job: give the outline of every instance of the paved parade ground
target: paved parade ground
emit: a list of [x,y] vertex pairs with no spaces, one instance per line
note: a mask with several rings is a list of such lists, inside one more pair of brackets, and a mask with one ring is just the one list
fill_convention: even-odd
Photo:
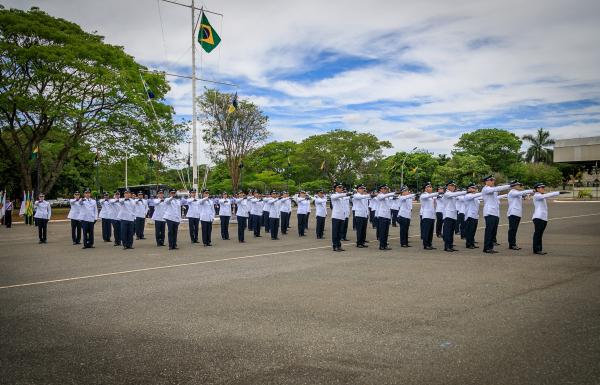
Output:
[[[418,245],[418,205],[411,225],[412,249],[399,248],[397,227],[390,229],[393,251],[379,251],[373,241],[374,231],[369,227],[370,248],[357,250],[351,242],[345,242],[346,253],[332,253],[329,239],[315,240],[313,211],[308,237],[298,238],[293,217],[291,233],[279,240],[255,239],[248,231],[244,245],[237,243],[235,225],[231,225],[231,241],[221,241],[217,226],[213,230],[214,248],[190,244],[186,226],[180,227],[178,251],[155,247],[153,227],[147,225],[146,240],[134,242],[135,249],[126,251],[101,241],[99,222],[96,226],[96,249],[87,250],[71,245],[69,223],[49,223],[49,244],[38,245],[35,229],[22,224],[0,229],[0,384],[491,384],[600,384],[600,202],[549,202],[550,219],[544,238],[545,257],[531,254],[531,202],[526,202],[524,220],[518,234],[521,251],[507,250],[506,217],[501,218],[499,254],[489,255],[477,250],[465,250],[463,241],[457,240],[458,253],[445,253],[440,239],[434,239],[435,251],[423,251]],[[481,243],[483,235],[481,223],[476,239]]]

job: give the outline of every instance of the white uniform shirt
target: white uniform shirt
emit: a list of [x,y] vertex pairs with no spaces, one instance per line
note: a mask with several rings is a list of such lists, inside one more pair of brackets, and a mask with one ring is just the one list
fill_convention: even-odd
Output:
[[130,198],[123,198],[118,200],[119,204],[119,208],[117,216],[117,219],[122,220],[131,221],[135,221],[135,212],[134,214],[135,206],[135,202]]
[[135,207],[135,211],[136,217],[141,218],[145,218],[147,211],[148,211],[147,200],[143,199],[137,198],[135,200],[136,205]]
[[345,218],[348,219],[350,215],[350,196],[343,197],[344,205]]
[[318,196],[315,196],[314,201],[316,208],[316,216],[321,217],[326,217],[327,215],[327,199],[325,196],[322,198]]
[[209,198],[201,198],[200,201],[200,220],[206,222],[213,222],[215,217],[214,202]]
[[508,207],[507,216],[515,215],[514,216],[522,217],[522,206],[523,196],[528,194],[532,194],[535,190],[521,190],[511,189],[508,193]]
[[432,219],[436,219],[434,203],[434,198],[438,195],[436,191],[431,193],[422,193],[420,196],[421,209],[420,211],[422,218]]
[[43,219],[48,219],[48,221],[51,217],[51,206],[49,202],[44,200],[45,201],[39,201],[39,200],[34,202],[34,207],[36,210],[34,216],[34,218]]
[[101,209],[101,210],[99,214],[99,218],[110,220],[116,219],[114,207],[112,203],[111,204],[110,199],[107,198],[100,201]]
[[67,217],[69,219],[76,220],[80,220],[81,210],[81,205],[79,204],[82,198],[78,199],[80,200],[72,199],[69,200],[70,204],[70,210]]
[[390,207],[391,205],[391,201],[395,195],[394,191],[386,194],[380,192],[374,199],[378,201],[375,216],[379,218],[384,218],[391,219],[391,211]]
[[291,198],[289,197],[284,197],[286,198],[282,198],[281,201],[280,212],[292,213],[291,212]]
[[250,203],[248,198],[235,198],[234,201],[236,203],[237,207],[236,216],[242,217],[246,217],[247,219],[249,212],[249,207]]
[[228,198],[221,198],[223,199],[218,199],[218,203],[220,207],[219,214],[219,216],[231,216],[232,214],[231,203],[232,205],[232,200]]
[[490,215],[499,216],[499,203],[497,198],[498,192],[503,191],[510,189],[510,185],[502,185],[493,187],[489,186],[484,186],[481,191],[484,204],[483,213],[484,217]]
[[533,197],[534,207],[534,211],[532,219],[540,219],[546,221],[548,220],[548,212],[546,199],[560,195],[560,192],[556,191],[557,192],[552,192],[543,194],[536,192]]
[[193,198],[189,197],[191,198],[183,199],[181,201],[181,205],[184,206],[188,206],[188,209],[186,215],[187,218],[200,218],[200,202],[198,198]]
[[410,195],[403,196],[399,196],[397,200],[400,201],[399,210],[399,211],[398,215],[402,217],[410,219],[412,214],[412,210],[413,200],[415,196],[415,194],[408,194]]
[[464,196],[465,212],[465,218],[479,219],[479,214],[480,198],[482,194],[480,193],[469,193]]
[[163,217],[165,220],[169,220],[175,222],[181,222],[181,200],[173,197],[170,197],[165,199],[166,208]]
[[354,214],[357,217],[368,218],[369,214],[369,206],[370,194],[363,194],[355,193],[352,198]]
[[466,211],[465,209],[464,196],[458,196],[456,199],[456,208],[458,213],[460,213],[464,214]]
[[80,220],[88,222],[95,222],[98,218],[98,209],[96,200],[91,198],[84,198],[79,202],[81,206],[80,216]]
[[259,207],[260,199],[258,198],[253,197],[249,199],[250,205],[250,214],[253,215],[261,215],[262,213],[262,207]]
[[456,220],[458,212],[456,208],[456,197],[466,194],[466,191],[457,191],[453,192],[447,191],[444,195],[444,218],[448,217]]
[[295,198],[298,205],[297,214],[307,214],[309,211],[310,203],[310,199],[308,196],[304,198],[300,197]]
[[265,210],[269,212],[269,218],[275,219],[279,218],[279,209],[281,204],[281,200],[278,198],[267,198],[265,199],[265,203],[264,210]]
[[377,209],[379,205],[379,201],[373,197],[372,197],[369,202],[369,207],[371,211],[375,212],[375,217],[377,217]]
[[[154,199],[153,202],[155,208],[151,219],[155,221],[161,221],[161,222],[165,221],[164,216],[165,210],[166,212],[167,205],[164,200],[165,199]],[[189,215],[189,211],[188,209],[188,213]]]
[[335,193],[330,196],[332,207],[332,211],[331,215],[333,219],[346,220],[346,210],[345,208],[346,204],[344,199],[348,195],[345,193]]
[[436,209],[435,210],[437,214],[438,212],[443,214],[445,210],[445,203],[443,194],[440,195],[438,192],[438,196],[435,200],[435,205]]

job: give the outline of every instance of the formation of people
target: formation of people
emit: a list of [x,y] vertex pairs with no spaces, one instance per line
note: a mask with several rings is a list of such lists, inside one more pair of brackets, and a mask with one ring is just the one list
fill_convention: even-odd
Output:
[[[83,240],[83,249],[94,248],[94,224],[101,218],[102,239],[124,249],[134,249],[134,239],[143,241],[146,220],[149,216],[154,222],[156,246],[163,247],[166,239],[170,250],[178,250],[178,233],[184,207],[189,231],[189,238],[192,244],[201,243],[206,247],[212,246],[212,231],[214,219],[219,215],[221,239],[230,241],[229,228],[231,216],[236,215],[238,242],[245,243],[245,232],[250,230],[255,238],[261,237],[261,230],[270,235],[271,240],[279,240],[279,234],[288,234],[292,212],[292,202],[296,203],[297,231],[299,237],[306,237],[312,205],[316,212],[316,239],[324,239],[329,203],[331,220],[331,239],[333,251],[343,252],[342,241],[347,241],[350,218],[355,232],[357,248],[368,248],[367,231],[370,222],[376,234],[379,250],[390,251],[389,232],[391,227],[399,227],[400,243],[401,248],[410,248],[409,237],[414,200],[418,199],[420,203],[419,222],[421,243],[424,250],[434,250],[433,237],[442,238],[445,252],[456,252],[455,235],[464,240],[466,249],[479,249],[475,240],[482,202],[485,227],[482,251],[489,254],[496,253],[498,227],[500,220],[500,199],[508,199],[508,249],[519,250],[517,234],[523,211],[523,198],[531,195],[534,205],[533,218],[534,230],[532,245],[534,254],[544,254],[542,240],[548,219],[547,199],[557,196],[562,192],[546,193],[544,183],[536,183],[532,189],[525,189],[519,181],[497,186],[493,175],[483,178],[483,188],[471,183],[461,190],[453,180],[436,188],[429,182],[425,183],[420,192],[411,192],[406,186],[392,192],[387,184],[379,186],[378,190],[369,192],[364,185],[358,185],[350,192],[340,183],[335,183],[329,195],[320,189],[313,197],[304,191],[292,196],[287,192],[272,191],[264,195],[258,191],[240,192],[231,198],[226,192],[215,198],[205,189],[199,194],[192,188],[187,198],[179,198],[175,189],[158,192],[156,198],[146,199],[141,191],[137,194],[125,189],[123,198],[117,190],[111,198],[107,192],[98,202],[92,198],[90,190],[86,188],[83,198],[77,190],[70,202],[69,217],[73,244],[78,246]],[[51,216],[50,205],[41,193],[34,205],[40,243],[47,243],[47,226]]]

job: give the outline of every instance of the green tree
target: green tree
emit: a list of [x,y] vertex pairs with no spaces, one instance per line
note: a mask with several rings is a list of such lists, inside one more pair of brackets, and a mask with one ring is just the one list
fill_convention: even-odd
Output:
[[229,112],[233,95],[220,92],[214,89],[207,89],[197,101],[201,112],[205,118],[205,124],[203,130],[203,140],[209,144],[211,151],[211,156],[215,161],[224,160],[227,166],[232,182],[232,189],[237,191],[240,178],[240,165],[248,154],[266,140],[269,134],[267,127],[268,117],[252,102],[245,100],[240,100],[235,111]]
[[391,148],[391,143],[387,141],[380,141],[375,135],[368,133],[359,133],[355,131],[336,130],[323,134],[310,136],[299,144],[298,155],[302,162],[312,170],[312,179],[328,179],[332,184],[335,180],[351,186],[357,179],[361,179],[372,170],[375,165],[383,159],[382,151],[386,148]]
[[142,67],[120,47],[104,44],[102,36],[84,32],[79,26],[63,19],[54,18],[34,8],[29,12],[12,9],[0,11],[0,122],[0,155],[19,176],[22,189],[32,190],[34,185],[33,177],[37,162],[29,159],[33,149],[39,146],[41,159],[41,182],[38,188],[43,191],[50,191],[63,170],[74,148],[83,143],[96,148],[107,157],[127,152],[148,153],[164,153],[182,138],[182,130],[172,123],[172,107],[160,102],[169,88],[162,74],[145,74],[144,79],[156,97],[149,101],[140,76]]
[[439,184],[443,184],[452,179],[456,181],[461,187],[471,182],[477,183],[484,175],[490,172],[490,166],[485,163],[485,159],[479,155],[465,154],[456,154],[444,165],[437,167],[433,175],[432,183]]
[[550,139],[550,133],[542,128],[537,130],[535,135],[525,135],[521,138],[525,141],[530,143],[525,155],[526,162],[545,163],[552,163],[553,150],[547,147],[553,146],[555,143],[554,139]]
[[462,134],[455,146],[455,150],[452,151],[453,155],[458,154],[468,154],[482,157],[487,165],[491,167],[492,171],[496,171],[505,172],[511,165],[521,160],[520,148],[522,143],[518,136],[508,131],[499,129],[480,129],[469,133]]
[[557,167],[541,163],[517,163],[512,166],[507,175],[512,179],[516,179],[528,186],[532,186],[538,182],[542,182],[550,186],[558,186],[562,184],[563,180],[563,174]]
[[439,165],[438,159],[433,156],[433,154],[421,149],[420,151],[408,154],[405,152],[399,152],[390,157],[385,160],[387,164],[387,170],[390,176],[390,183],[399,187],[401,181],[402,165],[403,160],[406,158],[404,165],[404,184],[408,186],[420,188],[417,184],[424,182],[429,181],[432,176]]

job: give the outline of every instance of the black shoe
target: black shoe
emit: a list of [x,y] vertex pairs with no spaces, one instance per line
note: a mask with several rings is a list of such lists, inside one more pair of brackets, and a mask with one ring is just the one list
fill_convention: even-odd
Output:
[[388,246],[384,247],[379,247],[379,250],[386,251],[391,250],[393,249]]
[[483,250],[484,253],[494,254],[499,252],[498,251],[491,249],[489,250]]
[[128,248],[129,247],[123,246],[123,250],[127,250]]
[[521,248],[515,245],[516,246],[510,246],[509,249],[514,250],[521,250]]
[[476,246],[466,246],[467,249],[475,249],[479,247]]
[[364,243],[371,243],[367,240],[365,240]]
[[434,250],[434,248],[430,246],[426,246],[425,248],[424,246],[424,250]]
[[496,242],[494,242],[494,246],[500,246],[500,243]]
[[279,238],[271,238],[271,240],[279,240]]
[[348,239],[344,238],[342,239],[340,240],[342,241],[351,241]]
[[452,248],[445,248],[444,251],[449,252],[455,252],[456,250]]
[[441,238],[441,235],[436,234],[436,238]]
[[90,247],[87,246],[83,246],[82,249],[86,249]]
[[254,235],[255,238],[259,237],[263,237],[260,235]]
[[536,251],[538,252],[534,252],[534,254],[541,255],[546,255],[547,253],[548,252],[540,251]]
[[39,240],[39,244],[41,244],[45,242],[43,240]]
[[78,243],[77,242],[73,242],[73,245],[77,245]]
[[239,240],[239,243],[245,243],[245,241],[243,240]]
[[364,248],[367,246],[360,244],[355,247],[359,248]]
[[207,243],[206,246],[212,246],[212,243]]
[[340,247],[336,249],[338,250],[336,251],[341,251],[342,252],[346,250]]

